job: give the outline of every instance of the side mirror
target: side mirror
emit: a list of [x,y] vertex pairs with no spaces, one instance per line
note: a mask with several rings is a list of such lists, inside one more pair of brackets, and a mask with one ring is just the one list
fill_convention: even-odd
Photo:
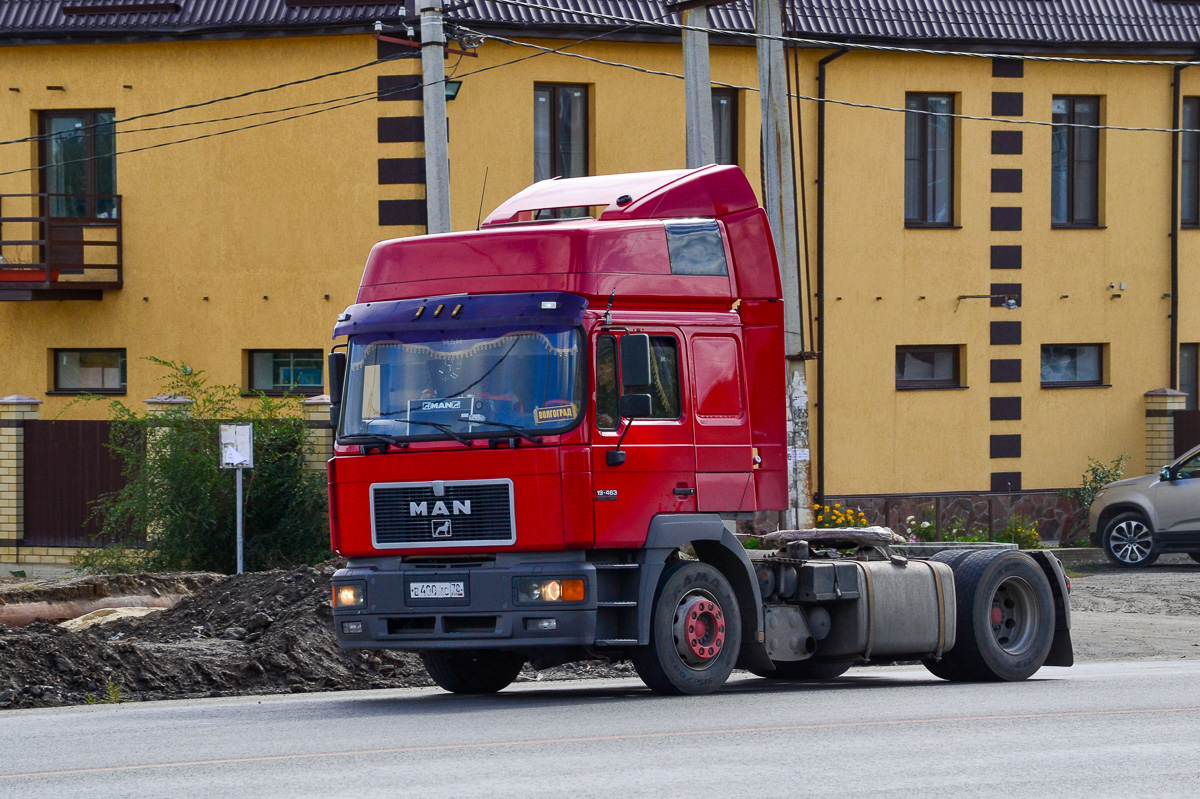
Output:
[[648,418],[651,414],[651,396],[647,394],[623,394],[618,401],[619,414],[621,418],[627,419]]
[[1174,479],[1171,466],[1167,465],[1162,468],[1160,472],[1160,479],[1164,481],[1170,481]]
[[346,371],[347,357],[345,352],[334,351],[329,353],[327,357],[329,381],[329,394],[331,403],[335,406],[341,405],[343,388]]
[[645,386],[651,384],[649,334],[628,334],[620,338],[621,379],[623,386]]

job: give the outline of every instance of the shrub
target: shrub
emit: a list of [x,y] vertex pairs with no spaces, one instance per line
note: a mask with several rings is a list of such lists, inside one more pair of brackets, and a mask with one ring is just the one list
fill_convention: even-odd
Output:
[[1122,479],[1129,456],[1123,454],[1116,458],[1110,466],[1094,458],[1089,458],[1087,467],[1083,473],[1080,487],[1067,489],[1059,492],[1060,496],[1075,500],[1079,506],[1065,521],[1060,537],[1063,545],[1084,546],[1088,545],[1086,523],[1090,507],[1100,490],[1109,483]]
[[839,502],[832,505],[814,504],[813,509],[815,525],[818,528],[826,527],[833,528],[844,527],[867,526],[869,522],[865,514],[859,509],[843,508]]
[[219,468],[218,426],[222,423],[254,424],[255,467],[244,472],[244,556],[246,570],[281,568],[316,562],[329,555],[324,475],[304,467],[307,437],[298,398],[273,399],[259,394],[246,408],[237,386],[211,385],[201,371],[194,372],[178,363],[150,358],[168,371],[163,380],[165,392],[192,400],[159,414],[137,413],[118,401],[110,404],[110,417],[113,422],[109,447],[121,462],[125,487],[94,502],[94,515],[103,524],[97,549],[81,550],[75,563],[86,570],[197,570],[232,572],[236,563],[235,474]]
[[1008,519],[1005,525],[996,536],[997,541],[1017,543],[1020,549],[1041,549],[1041,540],[1037,522],[1021,514],[1013,514]]

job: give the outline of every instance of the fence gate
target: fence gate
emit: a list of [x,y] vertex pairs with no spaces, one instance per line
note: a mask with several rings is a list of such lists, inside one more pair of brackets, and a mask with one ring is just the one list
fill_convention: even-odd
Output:
[[88,521],[92,511],[90,504],[103,494],[118,490],[123,486],[119,463],[107,449],[110,425],[109,421],[53,420],[26,420],[24,424],[24,546],[91,546],[95,543],[92,537],[100,532],[101,526],[96,520]]
[[[1190,449],[1200,444],[1200,411],[1182,411],[1176,410],[1173,415],[1174,427],[1174,445],[1176,457],[1180,456]],[[1147,464],[1151,469],[1163,464]]]

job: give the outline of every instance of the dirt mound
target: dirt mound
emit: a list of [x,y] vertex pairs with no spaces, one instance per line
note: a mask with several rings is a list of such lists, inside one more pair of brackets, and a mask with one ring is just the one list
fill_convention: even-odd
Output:
[[32,707],[122,699],[144,700],[263,693],[424,685],[430,684],[416,656],[402,653],[345,651],[339,648],[331,627],[330,580],[335,564],[322,567],[248,574],[226,578],[180,601],[172,608],[139,618],[125,619],[72,632],[46,621],[0,631],[0,708]]
[[[322,566],[221,577],[168,609],[138,618],[126,618],[74,632],[44,620],[19,629],[0,626],[0,708],[21,708],[122,700],[150,700],[272,693],[424,686],[432,684],[416,655],[385,650],[357,651],[340,649],[333,631],[330,578],[340,563],[331,562]],[[629,664],[578,663],[539,672],[526,668],[520,681],[633,675]]]
[[203,589],[225,579],[223,575],[200,572],[196,573],[85,576],[50,580],[28,580],[0,586],[0,605],[46,602],[75,602],[130,595],[143,595],[158,596],[190,594]]

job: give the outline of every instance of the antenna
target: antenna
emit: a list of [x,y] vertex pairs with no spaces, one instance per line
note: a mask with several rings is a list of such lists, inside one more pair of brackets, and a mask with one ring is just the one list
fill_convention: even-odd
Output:
[[485,176],[483,181],[483,185],[481,189],[481,196],[477,218],[477,231],[480,227],[481,219],[488,175],[490,167],[485,167]]
[[605,325],[612,325],[611,315],[611,311],[615,298],[615,286],[610,295],[607,306],[605,316]]

